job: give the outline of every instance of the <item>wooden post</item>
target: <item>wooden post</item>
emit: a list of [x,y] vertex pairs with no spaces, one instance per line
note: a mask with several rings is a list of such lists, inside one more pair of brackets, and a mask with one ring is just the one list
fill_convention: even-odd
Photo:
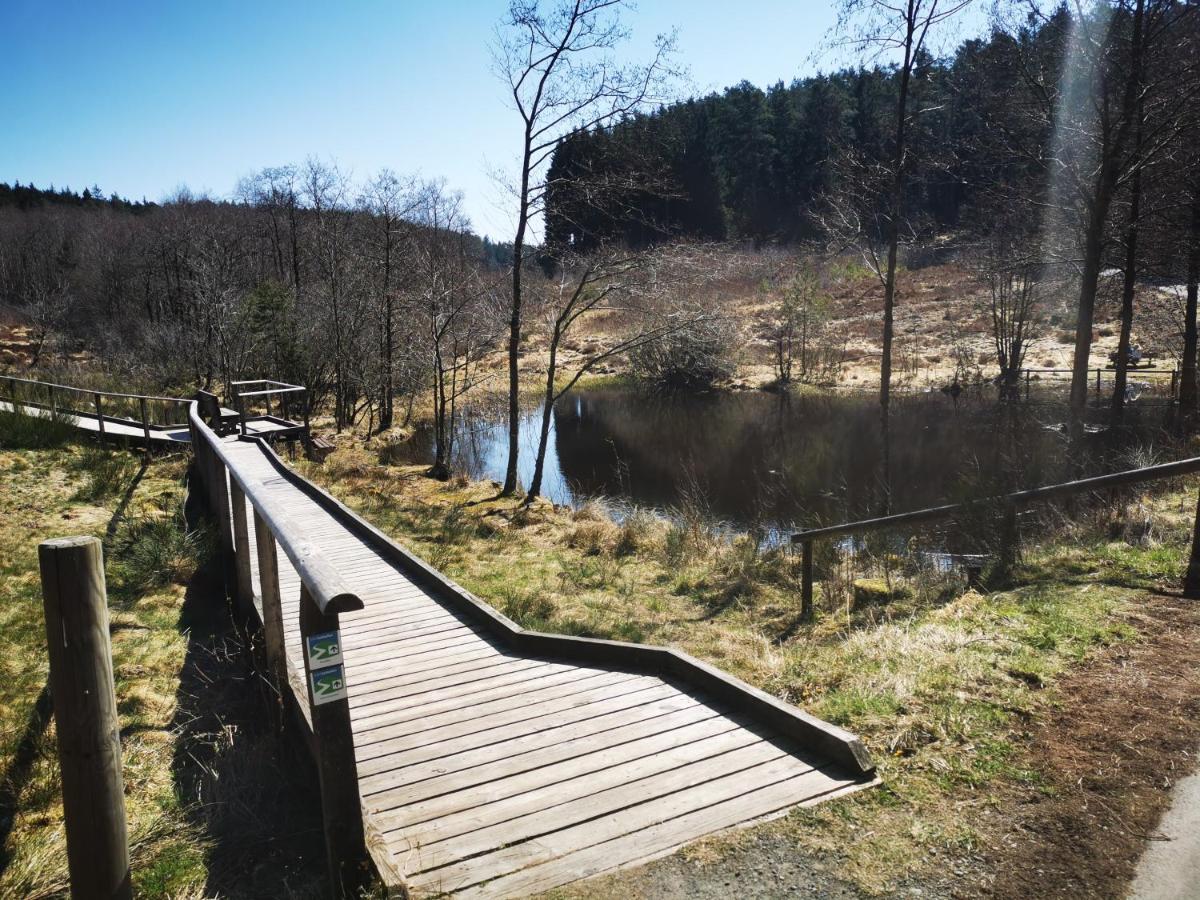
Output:
[[241,395],[235,390],[234,394],[236,411],[237,411],[239,418],[240,433],[243,437],[247,434],[244,407],[244,400]]
[[[275,538],[256,509],[254,523],[260,578],[259,582],[266,657],[271,680],[281,699],[288,683],[283,618],[278,576],[278,562]],[[280,722],[284,719],[281,713]]]
[[102,408],[102,396],[100,392],[94,392],[94,401],[98,424],[99,433],[102,438],[105,434],[105,429]]
[[49,405],[52,418],[53,417],[57,417],[57,399],[54,385],[48,385],[49,399]]
[[812,540],[805,540],[802,545],[802,619],[811,620],[813,616],[813,544]]
[[1188,567],[1185,577],[1182,594],[1187,599],[1200,599],[1200,500],[1198,500],[1196,517],[1193,532],[1193,540]]
[[1170,394],[1169,399],[1173,401],[1176,399],[1179,375],[1179,371],[1177,368],[1172,370],[1171,377]]
[[145,444],[145,455],[148,460],[151,452],[151,438],[147,402],[146,397],[140,397],[140,408]]
[[248,523],[245,498],[244,493],[234,477],[229,477],[229,491],[232,510],[232,526],[237,597],[243,615],[248,615],[253,606],[252,572],[248,536]]
[[234,598],[238,597],[238,578],[234,547],[234,539],[231,520],[227,473],[223,462],[213,449],[208,447],[210,466],[209,476],[210,488],[210,511],[217,521],[219,540],[226,590],[228,595]]
[[1096,394],[1099,399],[1101,392],[1101,369],[1097,367],[1096,372]]
[[1028,401],[1030,397],[1031,370],[1027,368],[1025,371],[1025,399]]
[[316,758],[319,775],[323,822],[332,891],[334,898],[356,897],[367,873],[367,860],[347,692],[340,650],[340,631],[337,613],[322,613],[306,588],[302,586],[299,615]]
[[108,900],[132,897],[116,698],[114,687],[101,541],[94,537],[71,537],[42,542],[38,547],[50,665],[50,679],[62,780],[68,863],[73,900]]

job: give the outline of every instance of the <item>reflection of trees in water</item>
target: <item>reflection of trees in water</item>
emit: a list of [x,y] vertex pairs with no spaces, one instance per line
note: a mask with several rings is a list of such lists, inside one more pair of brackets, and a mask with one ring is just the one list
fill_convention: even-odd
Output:
[[[559,485],[556,503],[578,496],[604,495],[662,509],[677,506],[689,484],[700,488],[714,517],[741,527],[826,523],[873,515],[881,503],[879,407],[869,395],[822,395],[802,397],[761,393],[658,396],[616,388],[570,393],[557,404],[547,474],[560,471],[572,488]],[[1042,424],[1062,420],[1061,408],[960,399],[957,405],[941,394],[895,397],[890,424],[893,511],[905,511],[1050,482],[1071,475],[1065,435]],[[475,409],[464,418],[458,438],[456,466],[476,478],[500,478],[507,446],[503,410]],[[1122,443],[1143,442],[1159,430],[1160,410],[1136,409],[1121,439],[1093,434],[1080,462],[1090,474],[1119,467]],[[532,448],[523,447],[523,462],[532,466]],[[417,434],[413,455],[419,456],[421,435]]]

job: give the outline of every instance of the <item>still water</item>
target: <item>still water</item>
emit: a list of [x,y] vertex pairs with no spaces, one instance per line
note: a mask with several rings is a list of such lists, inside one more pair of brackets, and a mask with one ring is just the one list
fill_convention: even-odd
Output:
[[[559,400],[553,419],[542,494],[554,503],[576,505],[592,497],[605,497],[618,508],[636,506],[668,511],[699,497],[712,519],[738,529],[820,524],[872,515],[881,508],[883,452],[877,398],[872,394],[791,396],[754,392],[656,396],[625,387],[577,391]],[[954,398],[934,393],[894,397],[890,427],[892,508],[896,512],[979,496],[985,487],[1014,489],[1148,462],[1138,450],[1154,446],[1165,459],[1171,456],[1162,405],[1131,406],[1120,436],[1096,429],[1072,455],[1060,426],[1067,414],[1059,402],[998,405],[991,396]],[[475,479],[502,480],[508,452],[504,416],[476,409],[463,419],[458,431],[455,465]],[[521,482],[530,483],[541,411],[530,408],[522,427]],[[414,459],[432,459],[428,435],[418,435],[412,444]]]

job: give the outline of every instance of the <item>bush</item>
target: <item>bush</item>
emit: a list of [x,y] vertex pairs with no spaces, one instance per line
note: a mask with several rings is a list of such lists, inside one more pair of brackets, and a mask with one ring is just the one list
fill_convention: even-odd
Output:
[[544,629],[555,612],[555,605],[549,598],[529,592],[510,590],[504,598],[501,605],[502,613],[522,627],[537,630]]
[[709,388],[717,382],[731,378],[736,370],[735,349],[737,345],[737,330],[732,321],[722,316],[713,316],[700,319],[669,333],[660,339],[642,345],[630,353],[630,363],[634,376],[659,389],[677,389],[692,390]]
[[182,514],[169,518],[144,518],[129,523],[120,535],[115,555],[122,588],[135,593],[141,593],[166,584],[186,582],[209,555],[211,543],[207,533],[203,529],[188,530]]

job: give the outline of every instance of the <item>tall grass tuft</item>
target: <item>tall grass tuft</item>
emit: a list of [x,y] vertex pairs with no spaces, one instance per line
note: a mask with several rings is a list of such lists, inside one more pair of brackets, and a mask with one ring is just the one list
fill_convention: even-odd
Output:
[[86,481],[76,492],[72,499],[81,502],[98,503],[120,494],[133,478],[138,468],[138,463],[129,452],[90,446],[84,449],[74,463],[74,467],[86,474]]
[[16,411],[0,410],[0,449],[45,449],[63,446],[76,436],[75,418],[66,414],[56,413],[43,416],[35,416]]
[[160,518],[143,518],[132,521],[119,532],[115,555],[120,586],[124,591],[139,594],[170,583],[183,583],[190,579],[197,569],[212,555],[212,538],[205,528],[189,530],[181,512],[175,516]]

